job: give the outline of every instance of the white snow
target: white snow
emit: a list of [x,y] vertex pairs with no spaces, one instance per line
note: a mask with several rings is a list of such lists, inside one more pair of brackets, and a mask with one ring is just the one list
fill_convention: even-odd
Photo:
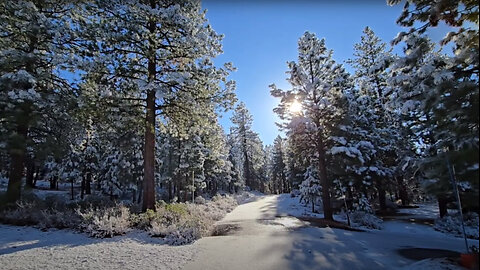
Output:
[[163,244],[161,239],[152,238],[145,232],[133,232],[127,235],[101,240],[87,237],[86,235],[64,230],[59,231],[55,230],[44,232],[34,228],[0,225],[0,268],[9,270],[46,269],[181,269],[183,265],[195,255],[196,251],[195,247],[191,245],[183,246],[171,246]]
[[[324,215],[309,212],[310,207],[305,207],[298,202],[299,197],[292,197],[288,194],[264,196],[257,195],[252,202],[240,205],[216,225],[230,225],[237,228],[223,235],[203,238],[190,245],[182,246],[173,246],[165,245],[162,239],[148,237],[146,232],[133,231],[124,236],[119,236],[109,239],[95,239],[66,230],[60,231],[53,230],[45,232],[32,228],[0,225],[0,265],[5,269],[185,269],[317,269],[390,269],[394,268],[415,269],[429,269],[440,265],[441,260],[437,259],[417,262],[403,257],[397,252],[401,248],[419,248],[442,249],[464,253],[464,240],[434,230],[431,226],[399,221],[385,221],[383,230],[357,232],[331,228],[321,228],[312,226],[307,222],[299,220],[294,216],[311,216],[320,218]],[[421,209],[403,209],[401,210],[420,213]],[[478,246],[478,241],[469,241],[469,244]],[[334,216],[338,221],[342,216]]]
[[404,267],[400,269],[411,270],[426,270],[424,269],[433,270],[465,270],[465,268],[461,267],[462,266],[452,264],[450,261],[444,258],[437,258],[433,259],[425,259]]

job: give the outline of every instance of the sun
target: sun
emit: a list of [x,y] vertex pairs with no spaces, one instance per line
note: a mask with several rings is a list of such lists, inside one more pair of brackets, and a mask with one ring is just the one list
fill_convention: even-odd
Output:
[[295,100],[290,104],[289,108],[289,111],[293,114],[297,114],[301,112],[302,108],[302,107],[301,103],[296,100]]

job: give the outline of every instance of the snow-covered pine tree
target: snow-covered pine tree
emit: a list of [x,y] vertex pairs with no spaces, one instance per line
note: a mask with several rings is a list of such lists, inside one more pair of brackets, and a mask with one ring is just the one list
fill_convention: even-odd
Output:
[[[402,31],[392,43],[396,44],[402,41],[410,40],[410,36],[424,33],[427,29],[437,26],[440,21],[450,26],[448,32],[440,43],[442,46],[450,43],[454,45],[454,52],[445,69],[435,70],[437,74],[434,78],[437,85],[431,92],[438,97],[429,102],[426,109],[433,112],[430,119],[435,132],[432,136],[436,143],[435,148],[444,153],[441,157],[436,158],[437,162],[433,162],[437,176],[442,175],[443,168],[447,167],[446,163],[448,159],[452,162],[459,180],[466,182],[472,198],[465,200],[473,202],[472,206],[478,208],[479,172],[479,145],[478,141],[479,111],[478,102],[479,90],[479,59],[478,55],[479,47],[479,30],[478,26],[479,10],[478,1],[468,1],[433,2],[414,0],[408,0],[405,5],[397,23],[411,30],[407,33]],[[430,74],[435,66],[430,62],[423,70]],[[439,190],[447,187],[447,182],[441,180],[437,182]],[[445,201],[440,208],[441,215],[446,213]],[[391,5],[401,2],[397,0],[387,1]],[[419,51],[413,48],[412,51]],[[418,28],[418,23],[422,24]]]
[[202,135],[202,139],[207,150],[204,165],[204,171],[207,190],[213,194],[220,190],[225,190],[229,191],[230,184],[232,180],[231,175],[232,165],[228,158],[229,154],[229,149],[227,145],[227,139],[225,134],[217,119],[216,118],[211,120],[209,125],[204,127],[204,131]]
[[[340,127],[336,125],[343,120],[345,113],[346,90],[350,88],[349,76],[341,65],[337,64],[332,58],[333,52],[325,47],[325,39],[319,40],[314,33],[307,32],[298,40],[298,48],[299,54],[297,62],[289,62],[289,81],[292,86],[292,90],[280,90],[273,83],[270,87],[272,95],[281,99],[279,105],[274,110],[284,122],[280,125],[287,130],[287,136],[301,127],[303,131],[302,139],[305,143],[305,154],[310,160],[310,164],[316,166],[318,177],[322,186],[322,200],[325,219],[333,220],[333,213],[330,201],[330,188],[332,179],[328,178],[326,160],[328,142],[333,132]],[[301,103],[300,109],[297,103]]]
[[308,167],[304,175],[304,179],[299,187],[301,195],[301,199],[300,200],[305,202],[306,204],[311,203],[312,209],[312,213],[315,213],[315,205],[319,197],[321,197],[322,191],[322,186],[319,179],[317,170],[315,165]]
[[286,177],[286,166],[284,160],[285,153],[284,152],[284,146],[285,144],[283,139],[279,136],[277,136],[274,141],[272,150],[270,174],[269,175],[269,179],[272,183],[273,190],[270,191],[273,193],[279,194],[281,193],[290,192],[291,186]]
[[253,119],[251,115],[243,102],[241,102],[236,107],[231,119],[233,125],[230,130],[231,143],[233,143],[232,148],[232,153],[235,164],[239,170],[243,184],[252,189],[258,189],[263,186],[265,179],[265,156],[262,143],[257,133],[252,130],[252,125]]
[[[447,162],[451,162],[456,168],[459,180],[465,182],[470,186],[463,195],[470,202],[476,201],[475,191],[478,187],[478,169],[474,169],[477,161],[478,145],[475,141],[475,129],[471,129],[476,121],[475,110],[471,98],[475,99],[473,90],[475,79],[463,77],[461,79],[455,76],[455,60],[436,51],[434,44],[424,37],[412,34],[405,37],[405,56],[398,59],[393,66],[391,84],[395,91],[394,100],[406,124],[416,136],[416,144],[420,146],[417,151],[420,155],[420,165],[428,182],[424,182],[427,191],[436,196],[439,201],[441,217],[446,213],[446,203],[453,198]],[[472,208],[479,204],[473,203]],[[471,86],[465,88],[466,84]]]
[[234,82],[227,81],[226,77],[233,68],[229,63],[220,69],[214,66],[211,59],[221,52],[221,36],[216,34],[205,19],[205,12],[201,11],[200,2],[194,1],[184,1],[178,2],[154,0],[146,1],[135,1],[120,0],[116,1],[99,1],[92,3],[87,3],[83,6],[89,16],[80,24],[80,28],[90,40],[88,47],[95,51],[94,60],[103,63],[101,86],[105,97],[115,106],[121,107],[126,101],[145,108],[145,113],[143,201],[143,210],[155,208],[155,146],[156,120],[158,115],[163,122],[175,115],[189,119],[202,112],[206,105],[214,104],[220,107],[230,107],[234,98]]
[[290,133],[286,140],[286,175],[288,180],[291,184],[293,189],[298,189],[304,177],[303,176],[310,163],[310,161],[305,154],[307,151],[306,147],[308,144],[304,135],[299,129]]
[[[399,145],[405,139],[400,137],[402,126],[398,118],[387,108],[386,97],[389,93],[387,84],[388,68],[393,58],[385,43],[380,40],[370,28],[366,27],[363,32],[360,42],[354,45],[354,58],[347,61],[355,70],[354,80],[356,87],[352,93],[354,97],[350,100],[349,111],[349,116],[352,128],[346,132],[348,146],[360,150],[359,162],[348,165],[346,169],[356,175],[355,185],[362,193],[367,194],[372,191],[371,187],[375,187],[381,210],[386,210],[386,190],[388,186],[394,185],[394,173],[399,159],[404,159],[402,155],[406,151],[401,151]],[[357,196],[356,200],[361,198]]]
[[10,156],[10,165],[9,182],[7,192],[7,201],[12,202],[20,198],[21,192],[21,183],[27,152],[27,146],[32,144],[32,138],[36,137],[37,141],[52,146],[55,139],[50,129],[52,122],[60,123],[69,122],[67,112],[72,103],[73,93],[71,84],[62,76],[60,71],[68,69],[72,63],[73,58],[71,43],[76,37],[70,26],[71,13],[74,6],[71,1],[23,1],[1,1],[0,6],[0,27],[1,31],[0,46],[0,89],[1,141],[8,142],[5,147]]
[[187,197],[187,193],[198,192],[206,187],[203,165],[204,167],[205,157],[208,151],[203,144],[199,135],[192,132],[192,134],[189,138],[182,141],[182,148],[181,150],[179,167],[177,168],[178,174],[182,177],[183,181],[183,193],[184,197],[180,199],[183,201],[187,201],[191,198]]

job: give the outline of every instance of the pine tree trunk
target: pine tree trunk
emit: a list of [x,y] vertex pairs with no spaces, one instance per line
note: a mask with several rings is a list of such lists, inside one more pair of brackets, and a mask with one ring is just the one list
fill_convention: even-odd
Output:
[[398,178],[399,192],[398,190],[399,196],[399,197],[401,200],[402,205],[405,206],[409,204],[408,193],[406,189],[406,187],[404,181],[403,182],[401,178]]
[[[144,161],[144,170],[143,193],[143,204],[142,208],[144,212],[148,209],[155,209],[155,188],[154,175],[155,159],[154,155],[155,151],[155,92],[149,91],[147,95],[146,123],[145,138]],[[149,62],[149,67],[151,66]]]
[[50,181],[50,189],[53,190],[56,188],[56,176],[52,176],[49,181]]
[[138,197],[137,202],[139,205],[142,201],[143,187],[143,183],[141,182],[137,182]]
[[382,211],[386,211],[386,192],[381,181],[379,180],[378,179],[377,184],[378,195],[380,210]]
[[318,163],[319,178],[322,188],[322,199],[324,215],[325,219],[333,221],[333,211],[331,207],[330,190],[330,184],[327,178],[326,166],[325,161],[325,153],[323,143],[323,141],[320,137],[318,140],[318,144],[317,148],[319,160]]
[[33,187],[35,187],[37,182],[40,177],[41,171],[40,172],[40,167],[37,167],[36,170],[34,179],[33,183]]
[[[146,109],[146,116],[144,162],[144,171],[143,194],[143,203],[142,210],[152,209],[155,210],[155,181],[154,177],[155,161],[155,105],[155,93],[152,89],[147,92]],[[149,38],[150,53],[148,61],[148,81],[152,83],[155,79],[156,73],[156,59],[154,42],[153,38]],[[156,23],[153,21],[149,21],[148,30],[153,34],[156,28]],[[156,6],[156,1],[150,0],[150,5],[153,10]]]
[[447,207],[448,199],[444,196],[438,196],[437,199],[438,200],[439,212],[441,218],[445,216],[447,213]]
[[86,182],[86,176],[84,176],[82,177],[81,186],[81,199],[85,198],[84,197]]
[[34,188],[34,179],[35,167],[33,159],[29,158],[26,158],[26,177],[25,187],[28,188]]
[[172,191],[173,192],[172,188],[173,176],[173,167],[172,162],[173,158],[172,151],[172,147],[170,147],[169,150],[169,159],[168,168],[170,179],[168,183],[168,200],[170,203],[173,197]]
[[21,198],[21,182],[23,174],[24,167],[24,163],[26,148],[27,126],[23,124],[19,124],[17,128],[17,134],[19,138],[17,142],[18,146],[10,150],[10,154],[11,164],[10,168],[9,179],[6,196],[6,202],[14,202]]
[[252,184],[250,180],[251,180],[250,164],[246,147],[247,143],[245,138],[244,140],[244,156],[245,160],[244,164],[245,178],[245,185],[253,189]]
[[91,193],[91,184],[92,174],[90,172],[88,173],[87,174],[86,184],[85,189],[85,194],[90,195]]
[[284,191],[283,180],[281,177],[279,183],[280,181],[280,185],[279,192],[281,195]]
[[71,200],[74,200],[74,181],[72,177],[71,182]]

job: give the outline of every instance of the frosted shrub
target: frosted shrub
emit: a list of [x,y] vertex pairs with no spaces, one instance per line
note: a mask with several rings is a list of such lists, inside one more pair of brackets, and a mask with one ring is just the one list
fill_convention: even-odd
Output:
[[188,215],[188,212],[186,204],[180,203],[174,203],[170,204],[166,204],[163,208],[158,208],[157,212],[161,217],[162,219],[166,220],[169,224],[178,223]]
[[165,239],[166,243],[177,246],[178,245],[183,245],[192,243],[196,240],[202,237],[199,231],[195,228],[191,228],[187,227],[188,228],[183,228],[170,232]]
[[214,202],[217,201],[222,200],[223,196],[217,193],[217,194],[212,197],[212,201]]
[[354,227],[363,227],[371,229],[382,229],[382,225],[383,221],[379,218],[374,215],[373,214],[362,211],[356,211],[350,214],[350,216],[351,222]]
[[152,237],[163,237],[168,244],[173,245],[178,245],[189,244],[202,237],[210,235],[214,227],[214,223],[222,218],[237,205],[235,198],[228,196],[216,195],[212,201],[207,201],[203,204],[179,203],[166,204],[162,207],[157,208],[157,212],[139,214],[141,220],[150,219],[150,225],[148,229],[149,233]]
[[29,225],[37,225],[41,217],[40,210],[35,202],[31,202],[19,201],[14,209],[9,209],[5,210],[0,213],[0,222],[4,223],[22,226]]
[[126,233],[129,229],[130,223],[130,214],[129,209],[124,206],[117,207],[109,208],[102,210],[94,210],[90,209],[85,212],[78,211],[79,215],[84,219],[81,225],[81,229],[86,232],[90,234],[90,236],[99,238],[112,237],[116,235],[122,235]]
[[369,213],[374,213],[374,211],[369,201],[365,196],[363,193],[362,195],[358,200],[358,202],[354,204],[354,207],[356,211],[359,211]]
[[170,226],[170,228],[168,227],[164,224],[155,220],[151,222],[151,227],[149,230],[149,234],[153,237],[166,237],[172,229]]
[[38,223],[39,227],[43,229],[54,228],[60,229],[71,228],[76,228],[80,224],[81,220],[77,213],[73,211],[64,211],[44,210],[40,210],[41,218]]
[[238,205],[236,200],[231,196],[225,196],[215,200],[212,199],[213,203],[210,203],[207,205],[215,207],[225,212],[225,214],[229,212],[235,208]]
[[204,204],[206,203],[206,199],[200,196],[199,196],[197,197],[196,197],[194,201],[196,205],[197,204]]
[[[449,233],[459,237],[463,235],[463,231],[462,228],[460,215],[458,213],[450,215],[447,215],[442,218],[435,219],[434,229],[445,233]],[[479,218],[478,214],[474,213],[475,212],[465,213],[464,218],[465,232],[468,238],[479,239]]]
[[131,215],[130,219],[131,221],[132,226],[134,226],[140,229],[148,230],[153,222],[161,219],[160,214],[150,209],[147,209],[147,211],[143,213],[135,214]]

